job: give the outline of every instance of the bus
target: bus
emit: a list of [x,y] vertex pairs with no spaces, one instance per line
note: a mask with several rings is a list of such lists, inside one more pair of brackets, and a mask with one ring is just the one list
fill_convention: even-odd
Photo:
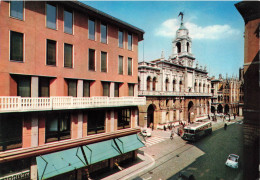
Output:
[[182,137],[184,140],[191,141],[196,141],[200,139],[202,137],[208,135],[212,133],[212,125],[210,121],[196,121],[195,123],[188,125],[184,127],[184,133]]

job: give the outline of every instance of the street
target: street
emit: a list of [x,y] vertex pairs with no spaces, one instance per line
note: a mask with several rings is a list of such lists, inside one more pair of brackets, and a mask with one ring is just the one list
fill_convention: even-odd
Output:
[[[204,180],[214,179],[229,180],[242,179],[243,154],[242,131],[243,125],[235,123],[229,125],[225,131],[223,128],[213,131],[212,135],[205,137],[199,141],[194,143],[189,143],[183,140],[179,137],[176,137],[172,140],[168,139],[164,141],[147,148],[143,149],[143,151],[153,157],[155,161],[154,165],[150,168],[138,174],[131,179],[139,180],[140,179],[155,179],[153,180],[166,179],[173,180],[178,179],[178,175],[180,171],[185,171],[194,175],[195,179]],[[236,154],[240,156],[238,169],[232,169],[225,166],[225,162],[229,154],[232,153]]]

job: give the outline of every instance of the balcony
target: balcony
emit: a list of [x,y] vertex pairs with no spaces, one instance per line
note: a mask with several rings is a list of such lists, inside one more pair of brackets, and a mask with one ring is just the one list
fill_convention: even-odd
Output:
[[211,93],[207,93],[191,92],[181,92],[165,91],[138,91],[139,96],[206,96],[208,97],[213,95]]
[[39,97],[35,98],[34,97],[30,98],[24,98],[16,96],[0,96],[0,113],[7,112],[15,112],[38,111],[52,110],[75,109],[97,108],[106,107],[118,107],[131,106],[146,105],[146,98],[144,97],[102,97],[104,96],[96,97],[72,97],[68,96],[58,97],[49,97],[43,98]]

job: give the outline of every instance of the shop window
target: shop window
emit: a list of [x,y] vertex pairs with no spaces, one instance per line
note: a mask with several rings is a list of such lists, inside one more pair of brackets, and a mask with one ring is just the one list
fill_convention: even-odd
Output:
[[87,132],[88,130],[87,134],[89,135],[94,134],[104,133],[105,131],[105,114],[107,114],[103,111],[88,111],[87,117],[88,115],[87,126]]
[[129,96],[134,96],[134,84],[128,84],[129,94]]
[[128,58],[128,75],[132,75],[132,58]]
[[17,81],[17,96],[26,97],[31,97],[31,77],[29,76],[18,76]]
[[0,114],[0,151],[3,151],[22,147],[22,134],[23,116],[20,114],[14,113],[16,114],[9,113],[7,114]]
[[90,97],[90,82],[88,81],[83,81],[83,97]]
[[91,70],[95,71],[95,50],[93,49],[89,49],[89,59],[88,57],[89,62],[88,65],[89,63],[89,70]]
[[39,80],[39,97],[49,97],[49,91],[50,87],[49,89],[50,82],[49,78],[40,77]]
[[64,67],[72,68],[73,66],[73,62],[72,64],[73,58],[73,46],[70,44],[66,44],[65,42],[64,47]]
[[24,2],[22,1],[10,1],[10,16],[18,19],[23,20],[23,14],[24,6]]
[[121,109],[117,111],[118,115],[118,129],[121,129],[130,128],[131,116],[131,109]]
[[88,35],[89,39],[94,40],[95,40],[95,20],[93,19],[89,19],[88,22],[88,30],[89,34]]
[[101,42],[103,43],[107,43],[107,25],[102,23],[101,26]]
[[[2,163],[1,162],[0,174],[1,180],[7,180],[30,179],[30,169],[31,159],[29,158],[22,158],[24,159],[15,160]],[[1,177],[6,177],[4,176],[8,176],[7,178],[3,178]]]
[[132,50],[132,34],[128,33],[128,50]]
[[107,72],[107,52],[101,52],[101,72]]
[[123,32],[124,31],[120,30],[118,32],[118,39],[119,47],[122,48],[123,48],[123,38],[124,40],[123,36]]
[[45,138],[46,136],[46,142],[60,141],[61,140],[70,139],[71,135],[70,133],[71,133],[70,129],[71,117],[70,113],[63,112],[57,113],[52,112],[46,115],[46,133]]
[[56,29],[56,6],[49,4],[46,5],[47,11],[46,9],[47,16],[46,14],[47,18],[46,19],[47,27],[52,29]]
[[77,97],[77,80],[68,79],[67,81],[68,87],[68,96]]
[[119,74],[121,74],[122,76],[123,72],[123,56],[119,56],[118,62],[118,66]]
[[119,83],[115,83],[114,93],[114,97],[119,97],[119,85],[120,87]]
[[108,82],[102,82],[103,90],[103,96],[105,96],[109,97],[110,95],[110,83]]
[[56,41],[51,40],[47,40],[47,50],[46,63],[47,65],[51,65],[56,66]]
[[12,31],[10,33],[10,60],[19,61],[23,62],[23,34],[21,33],[16,32]]
[[64,32],[71,34],[73,33],[73,15],[71,11],[64,10]]

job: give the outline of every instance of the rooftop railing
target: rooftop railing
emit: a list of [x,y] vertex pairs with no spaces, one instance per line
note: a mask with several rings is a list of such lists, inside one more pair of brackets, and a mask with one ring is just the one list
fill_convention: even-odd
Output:
[[104,96],[96,97],[72,97],[68,96],[56,97],[39,97],[35,98],[35,97],[29,98],[31,97],[7,96],[0,96],[0,112],[11,112],[38,111],[51,110],[74,109],[94,108],[99,107],[116,107],[131,106],[146,105],[146,97],[102,97]]

